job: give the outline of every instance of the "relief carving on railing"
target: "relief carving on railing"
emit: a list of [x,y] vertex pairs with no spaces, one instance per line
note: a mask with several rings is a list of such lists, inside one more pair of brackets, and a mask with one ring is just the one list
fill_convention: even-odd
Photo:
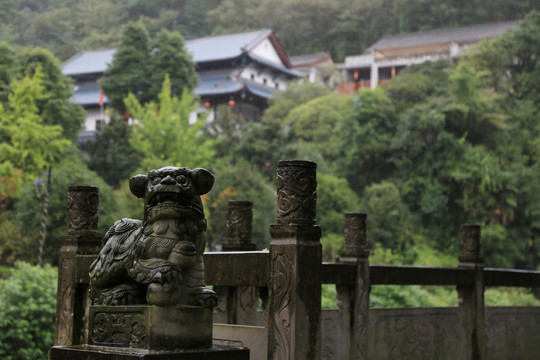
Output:
[[[55,343],[58,345],[71,345],[71,341],[70,336],[73,332],[73,299],[75,295],[75,287],[71,277],[66,276],[61,278],[58,290],[59,292],[58,300],[59,304],[58,318],[56,324],[56,331],[57,337]],[[60,265],[60,271],[65,274],[73,274],[75,271],[75,262],[70,259],[63,259]]]
[[91,186],[70,186],[68,190],[68,234],[78,233],[82,231],[96,231],[98,223],[98,207],[99,203],[98,188]]
[[251,243],[252,223],[252,209],[253,203],[249,201],[229,201],[227,221],[227,243]]
[[274,297],[277,301],[274,310],[273,320],[274,324],[274,331],[273,358],[277,360],[286,359],[291,359],[290,339],[291,333],[291,327],[290,329],[292,315],[294,311],[290,306],[292,286],[291,282],[292,280],[289,275],[289,271],[291,260],[287,254],[277,254],[273,260],[273,271],[275,275],[276,284],[274,286],[276,293]]
[[277,181],[277,223],[281,225],[288,224],[299,224],[314,225],[316,222],[316,163],[305,161],[288,160],[284,161],[280,161],[278,166]]
[[[362,339],[360,341],[355,341],[350,345],[354,347],[354,353],[358,359],[368,359],[368,345],[367,341],[368,337],[369,319],[369,284],[366,284],[364,279],[359,275],[357,278],[357,288],[360,289],[359,294],[357,294],[356,302],[357,312],[355,315],[355,321],[356,323],[354,327],[355,335],[355,339]],[[362,303],[361,299],[364,299],[367,298],[366,302]]]
[[[463,338],[461,334],[460,321],[456,310],[452,309],[436,312],[427,313],[422,309],[413,314],[409,310],[408,314],[392,314],[375,316],[375,331],[371,335],[373,339],[380,339],[376,342],[369,342],[373,348],[369,350],[374,359],[397,359],[401,358],[428,359],[451,359],[464,358],[460,348]],[[386,308],[384,311],[389,312]]]
[[146,337],[146,323],[144,314],[140,312],[108,313],[102,312],[96,312],[93,317],[93,327],[91,335],[92,344],[103,345],[107,345],[112,346],[129,344],[130,346],[143,347],[147,345],[148,340]]
[[252,287],[242,286],[236,287],[238,296],[239,306],[239,310],[237,316],[237,320],[238,324],[246,324],[253,325],[253,316],[256,310],[258,303],[257,304],[258,296],[257,298],[256,288]]

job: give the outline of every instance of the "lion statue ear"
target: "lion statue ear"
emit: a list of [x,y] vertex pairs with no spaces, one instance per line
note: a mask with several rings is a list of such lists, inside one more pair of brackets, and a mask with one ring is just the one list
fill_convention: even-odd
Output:
[[207,193],[210,191],[214,184],[215,179],[213,175],[207,170],[202,168],[197,168],[192,170],[191,175],[192,180],[196,190],[199,195],[202,195]]
[[132,177],[129,182],[129,186],[132,193],[139,198],[143,198],[145,194],[146,187],[148,178],[147,175],[145,175],[139,174]]

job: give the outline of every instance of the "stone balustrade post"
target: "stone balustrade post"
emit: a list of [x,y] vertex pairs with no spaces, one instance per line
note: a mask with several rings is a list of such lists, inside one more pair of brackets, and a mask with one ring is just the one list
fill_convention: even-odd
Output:
[[270,274],[268,308],[268,359],[281,360],[306,359],[304,360],[321,359],[321,274],[322,250],[320,241],[321,229],[316,224],[316,163],[308,161],[287,160],[279,162],[277,174],[277,224],[270,226],[271,241],[270,248]]
[[347,263],[356,265],[356,282],[354,286],[337,286],[338,300],[338,305],[340,309],[340,316],[349,336],[346,342],[346,347],[343,358],[350,359],[367,359],[368,355],[369,301],[370,285],[369,262],[369,251],[367,250],[366,225],[367,214],[363,213],[346,213],[344,225],[344,245],[340,253],[339,263]]
[[[227,227],[227,240],[222,244],[223,251],[252,251],[256,250],[256,245],[252,241],[252,213],[253,203],[249,201],[239,201],[231,200],[228,204]],[[219,288],[219,292],[226,295],[226,304],[227,320],[229,324],[250,325],[255,325],[259,293],[257,287],[243,286],[236,286],[238,287]]]
[[62,243],[59,255],[57,305],[56,312],[54,344],[63,346],[81,344],[86,343],[88,333],[87,324],[89,305],[87,293],[89,283],[82,281],[80,277],[88,274],[88,268],[81,268],[88,266],[89,261],[80,261],[81,257],[91,258],[98,255],[101,245],[101,237],[97,232],[99,196],[97,187],[91,186],[70,186],[68,190],[67,205],[67,216],[68,220],[67,235],[62,237]]
[[483,259],[480,255],[480,236],[481,230],[479,225],[466,224],[462,226],[461,241],[461,253],[459,257],[459,268],[468,268],[474,270],[474,281],[472,286],[468,287],[458,287],[458,302],[463,311],[465,320],[466,332],[469,346],[468,358],[474,360],[485,360],[485,340],[484,307],[484,268]]
[[228,204],[227,225],[226,223],[227,233],[227,237],[222,246],[224,251],[252,251],[256,250],[256,245],[252,241],[252,217],[253,202],[249,201],[239,201],[231,200]]

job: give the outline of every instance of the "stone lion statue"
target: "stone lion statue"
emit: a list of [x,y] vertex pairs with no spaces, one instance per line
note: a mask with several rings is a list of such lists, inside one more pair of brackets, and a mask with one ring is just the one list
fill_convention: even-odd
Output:
[[129,185],[132,193],[139,198],[144,199],[144,214],[143,221],[125,218],[115,222],[104,237],[104,245],[98,257],[90,266],[90,297],[94,305],[121,305],[144,304],[167,306],[182,304],[210,307],[217,306],[217,295],[204,285],[203,253],[205,246],[206,222],[200,197],[211,189],[214,183],[214,177],[207,170],[200,168],[194,169],[174,167],[164,167],[157,170],[152,170],[146,175],[137,175],[130,179]]

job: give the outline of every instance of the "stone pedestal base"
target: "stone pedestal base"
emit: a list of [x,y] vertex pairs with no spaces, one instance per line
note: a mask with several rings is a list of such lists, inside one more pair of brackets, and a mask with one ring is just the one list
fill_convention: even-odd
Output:
[[89,317],[89,345],[155,350],[175,350],[208,349],[212,348],[212,328],[213,324],[212,309],[192,306],[176,306],[164,307],[148,305],[133,305],[131,306],[91,306]]
[[127,348],[116,348],[87,345],[76,345],[74,346],[56,346],[52,347],[49,353],[49,360],[147,360],[249,360],[249,350],[244,348],[237,348],[225,346],[215,346],[209,349],[200,350],[170,351],[162,351]]

